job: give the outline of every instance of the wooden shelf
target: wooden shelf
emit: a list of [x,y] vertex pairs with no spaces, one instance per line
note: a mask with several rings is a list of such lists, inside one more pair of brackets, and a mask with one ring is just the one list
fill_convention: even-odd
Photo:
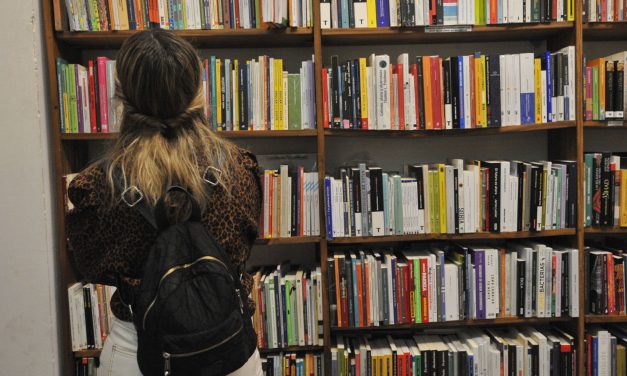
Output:
[[598,234],[602,235],[621,234],[627,234],[627,227],[586,227],[584,231],[586,235],[587,234]]
[[356,244],[379,243],[409,242],[418,241],[451,240],[479,240],[502,239],[513,239],[526,238],[545,237],[572,236],[576,234],[576,229],[562,229],[558,230],[536,231],[511,232],[497,233],[484,232],[464,234],[426,234],[404,235],[391,236],[371,237],[339,237],[329,241],[330,244]]
[[319,243],[321,238],[317,236],[310,236],[306,237],[294,237],[282,238],[260,239],[255,240],[255,244],[260,245],[281,245],[304,244],[315,244]]
[[[196,46],[206,48],[231,47],[264,47],[305,46],[313,44],[313,29],[307,28],[286,28],[282,29],[248,29],[226,30],[178,30],[173,32],[186,39]],[[92,32],[72,32],[66,31],[56,32],[56,39],[63,43],[82,48],[92,49],[106,47],[115,48],[120,47],[125,40],[137,32],[132,30],[126,31]]]
[[584,121],[584,127],[589,128],[598,128],[619,129],[627,129],[627,119],[625,122],[624,120],[622,126],[617,125],[615,126],[609,126],[607,121]]
[[449,136],[486,136],[490,135],[548,131],[558,129],[576,128],[576,121],[564,121],[552,123],[492,128],[451,129],[449,130],[371,130],[349,129],[332,129],[334,128],[325,129],[325,136],[334,137],[356,137],[411,138],[442,137]]
[[450,32],[429,32],[429,27],[399,28],[370,28],[348,29],[322,29],[322,45],[335,45],[339,46],[348,45],[399,44],[428,43],[449,43],[522,40],[540,40],[549,39],[569,31],[574,32],[574,22],[552,22],[548,23],[518,24],[478,26],[472,26],[472,31]]
[[623,41],[627,39],[627,22],[598,22],[593,23],[583,23],[583,37],[584,41]]
[[86,350],[74,351],[74,357],[77,358],[96,358],[100,356],[102,350],[100,349],[94,349],[92,350]]
[[274,354],[282,352],[289,353],[317,352],[325,350],[323,346],[290,346],[282,348],[258,348],[261,355],[268,354]]
[[594,324],[621,323],[627,323],[627,315],[601,315],[587,314],[585,317],[585,322],[591,324],[596,323]]
[[[306,137],[316,137],[318,132],[314,129],[310,129],[306,130],[258,131],[232,131],[216,132],[222,137],[231,139],[248,138],[283,138]],[[117,133],[62,133],[60,138],[64,141],[96,141],[117,139],[118,135]]]
[[402,331],[409,331],[414,330],[418,331],[430,329],[458,328],[469,327],[482,327],[497,326],[520,325],[537,325],[572,322],[577,320],[577,318],[565,317],[539,318],[527,318],[509,317],[507,318],[501,318],[486,320],[466,320],[424,323],[406,324],[386,326],[374,326],[354,328],[335,327],[331,327],[331,331],[337,334],[348,333],[361,333],[365,332],[372,333],[392,333]]

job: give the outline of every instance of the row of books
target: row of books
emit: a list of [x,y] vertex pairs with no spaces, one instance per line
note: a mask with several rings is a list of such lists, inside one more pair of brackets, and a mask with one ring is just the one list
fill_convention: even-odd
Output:
[[287,165],[282,165],[276,170],[265,170],[261,178],[263,193],[263,206],[259,232],[261,238],[273,238],[299,236],[316,236],[320,234],[318,176],[318,172],[304,172],[304,168],[301,166],[291,171]]
[[585,64],[584,90],[585,96],[585,120],[620,120],[627,119],[625,116],[625,106],[627,106],[627,87],[624,83],[625,75],[625,65],[627,62],[627,51],[623,51],[609,56],[588,60]]
[[266,28],[273,25],[295,27],[313,27],[313,2],[305,0],[126,0],[122,1],[108,0],[65,0],[70,30],[75,31],[145,30],[152,28],[159,28],[171,30],[234,29]]
[[83,357],[81,358],[76,358],[74,361],[75,368],[74,376],[97,376],[97,370],[99,361],[98,358],[90,357]]
[[363,327],[402,324],[454,321],[469,319],[492,319],[506,317],[545,317],[578,316],[578,250],[559,246],[550,246],[533,242],[507,244],[503,247],[456,244],[437,244],[425,247],[416,245],[398,249],[336,251],[327,261],[331,326],[343,327]]
[[584,22],[615,22],[627,20],[627,0],[584,0],[583,7]]
[[418,129],[444,129],[494,127],[543,123],[570,120],[575,120],[575,51],[573,46],[568,46],[555,53],[547,52],[536,56],[532,53],[501,55],[486,55],[479,53],[473,55],[442,58],[438,56],[417,56],[413,62],[405,52],[396,58],[396,64],[392,64],[389,55],[374,55],[339,63],[338,56],[331,56],[331,66],[322,71],[323,89],[324,125],[330,128],[387,129],[413,130]]
[[324,362],[324,354],[321,352],[317,353],[309,352],[304,353],[283,353],[272,355],[267,355],[261,359],[261,363],[264,376],[324,376],[325,363]]
[[327,238],[348,237],[438,233],[445,234],[487,232],[539,231],[574,227],[576,219],[576,163],[572,161],[549,162],[489,161],[465,161],[461,159],[452,159],[449,164],[423,164],[407,165],[404,177],[395,172],[385,173],[381,167],[369,167],[363,162],[356,167],[340,169],[339,178],[325,177],[325,194],[327,229]]
[[605,327],[599,326],[595,327],[591,327],[586,336],[585,342],[586,350],[586,376],[603,375],[625,375],[627,372],[627,328],[623,325],[613,325]]
[[310,270],[297,269],[286,263],[282,263],[273,268],[266,268],[253,273],[253,286],[251,292],[253,300],[256,304],[256,309],[253,316],[253,322],[257,334],[258,348],[281,348],[291,346],[323,346],[322,314],[322,276],[320,267]]
[[603,152],[599,153],[584,153],[585,173],[585,226],[596,226],[627,227],[627,153],[618,153]]
[[586,309],[588,313],[608,315],[627,315],[625,283],[627,275],[626,260],[626,255],[624,252],[627,248],[627,241],[614,238],[610,238],[605,240],[605,244],[591,244],[585,248],[586,282],[586,288],[585,292],[586,302]]
[[466,328],[462,331],[445,333],[419,334],[404,337],[390,336],[369,338],[365,337],[352,338],[340,336],[336,336],[336,343],[331,349],[331,367],[333,376],[352,376],[356,375],[379,376],[404,375],[419,376],[433,376],[438,375],[459,376],[466,375],[573,376],[577,374],[577,357],[576,340],[572,335],[557,328],[542,328],[527,327],[523,328],[488,329],[484,330]]
[[109,286],[90,284],[83,284],[78,282],[68,288],[68,295],[70,319],[72,350],[76,351],[88,349],[97,349],[101,348],[106,339],[109,332],[110,332],[113,315],[109,307],[110,299],[114,291],[113,287]]
[[237,59],[222,59],[212,56],[204,61],[204,81],[207,116],[214,129],[220,131],[245,130],[295,130],[316,128],[315,111],[315,86],[313,60],[303,61],[298,73],[289,73],[283,69],[283,60],[266,56],[241,62]]
[[[240,63],[238,59],[223,59],[213,56],[203,61],[203,92],[205,96],[206,115],[213,129],[218,131],[287,130],[315,129],[315,86],[313,64],[313,60],[303,61],[299,73],[289,73],[283,70],[283,60],[264,56]],[[94,60],[89,60],[86,67],[79,64],[69,64],[61,58],[57,59],[57,74],[61,132],[66,133],[99,133],[118,132],[121,119],[120,107],[115,95],[115,61],[104,57],[99,57]]]
[[574,21],[575,8],[573,0],[535,0],[531,1],[511,0],[455,0],[451,1],[433,0],[321,0],[321,28],[366,28],[389,27],[405,27],[435,25],[483,25],[539,22],[562,21]]

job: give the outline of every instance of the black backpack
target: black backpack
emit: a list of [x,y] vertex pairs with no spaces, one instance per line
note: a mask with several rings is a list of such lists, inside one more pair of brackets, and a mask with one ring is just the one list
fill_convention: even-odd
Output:
[[[144,217],[158,230],[159,234],[144,264],[140,286],[130,293],[130,307],[138,336],[138,348],[137,359],[143,376],[163,375],[206,376],[225,375],[240,368],[254,352],[256,347],[256,335],[254,331],[239,276],[222,249],[206,230],[201,222],[201,210],[191,194],[182,187],[172,186],[157,203],[152,214],[152,208],[141,198],[131,206],[137,207]],[[188,219],[171,225],[167,218],[167,206],[164,199],[172,191],[184,192],[192,205],[191,214]],[[123,200],[128,203],[124,198],[128,190],[121,190]],[[128,296],[122,301],[129,302]]]

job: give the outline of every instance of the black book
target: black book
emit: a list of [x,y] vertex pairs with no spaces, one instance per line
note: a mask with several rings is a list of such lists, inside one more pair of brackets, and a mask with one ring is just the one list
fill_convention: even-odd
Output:
[[442,376],[447,376],[448,372],[448,351],[444,350],[442,351],[437,351],[438,361],[438,371],[437,375]]
[[615,92],[614,75],[614,63],[611,61],[606,61],[605,65],[605,103],[606,119],[614,119],[614,105],[615,101],[614,96]]
[[[351,221],[355,224],[355,234],[352,236],[365,236],[362,234],[361,219],[362,214],[361,191],[361,184],[359,170],[358,168],[351,168],[350,170],[352,186],[352,206],[354,209],[354,216]],[[356,222],[359,221],[359,224]]]
[[95,107],[96,117],[96,128],[97,132],[101,132],[101,127],[100,106],[100,99],[99,86],[98,71],[98,67],[96,61],[93,61],[94,90]]
[[355,123],[355,128],[361,129],[363,127],[362,122],[362,114],[361,91],[361,80],[366,78],[360,76],[359,62],[358,58],[353,61],[353,77],[354,87],[355,101],[354,99],[355,107],[354,113]]
[[563,317],[564,316],[568,315],[569,311],[568,309],[571,297],[569,289],[570,287],[570,281],[569,268],[568,270],[570,256],[568,252],[564,252],[562,255],[562,264],[561,262],[562,274],[561,276],[562,284],[561,313]]
[[351,61],[349,60],[347,63],[347,68],[350,72],[349,76],[350,80],[350,91],[351,95],[350,99],[351,111],[351,128],[358,128],[357,123],[357,102],[358,98],[356,91],[356,82],[355,77],[358,72],[355,68],[355,60]]
[[332,124],[334,128],[341,128],[341,115],[340,108],[341,104],[340,93],[340,72],[338,60],[338,55],[331,56],[331,97],[333,117]]
[[537,165],[532,165],[531,170],[531,182],[530,205],[530,224],[531,230],[540,230],[541,223],[540,225],[541,218],[538,217],[538,210],[541,205],[541,188],[542,168]]
[[499,55],[490,55],[486,57],[486,61],[489,62],[489,73],[488,71],[489,78],[486,83],[489,85],[489,108],[488,127],[501,127],[501,109],[500,86],[500,59]]
[[416,23],[415,5],[415,1],[421,1],[419,0],[406,0],[407,11],[406,12],[406,23],[403,24],[403,26],[413,27]]
[[354,0],[347,0],[348,2],[348,13],[349,27],[351,28],[355,28]]
[[593,210],[592,217],[592,221],[593,225],[600,225],[601,202],[602,170],[602,153],[593,153],[593,163],[592,196],[592,206]]
[[[451,108],[451,113],[452,111],[451,86],[451,58],[447,58],[442,61],[443,83],[443,91],[442,96],[443,94],[445,113],[441,115],[443,116],[445,125],[450,120],[452,123],[452,115],[450,119],[446,119],[446,110],[447,106]],[[446,128],[443,124],[443,128]]]
[[341,111],[342,115],[341,128],[352,128],[350,108],[351,108],[352,94],[350,91],[350,70],[347,63],[340,65],[341,73],[341,80],[342,94]]
[[459,56],[453,56],[450,58],[451,74],[451,90],[452,112],[452,127],[457,130],[460,126],[460,113],[459,90]]
[[133,0],[126,0],[127,6],[128,19],[129,27],[130,30],[136,30],[137,28],[137,23],[135,9],[135,1]]
[[91,303],[91,295],[89,287],[83,287],[84,301],[85,318],[86,328],[86,333],[88,348],[91,349],[95,349],[94,324]]
[[239,105],[240,123],[239,130],[248,130],[248,93],[247,84],[249,81],[247,77],[248,65],[246,64],[240,64],[239,67]]
[[601,294],[601,280],[602,258],[600,254],[592,252],[586,252],[586,260],[588,261],[586,265],[588,272],[587,276],[588,284],[586,291],[588,295],[587,305],[591,314],[600,314],[602,311],[600,306]]
[[334,257],[327,257],[327,287],[329,307],[329,318],[331,327],[338,327],[337,314],[337,308],[336,293],[335,266]]
[[417,55],[416,60],[418,76],[418,86],[416,89],[419,97],[418,104],[419,108],[418,109],[418,127],[416,128],[424,130],[425,128],[425,116],[424,112],[425,108],[424,101],[424,79],[423,70],[422,57]]
[[443,0],[436,0],[436,9],[437,25],[443,25],[444,23],[444,18],[443,20],[444,15]]
[[[220,107],[222,123],[218,125],[222,131],[227,130],[226,127],[226,94],[225,79],[225,75],[226,65],[223,59],[220,72],[220,77],[219,77],[221,85],[221,100]],[[270,113],[270,111],[267,112]]]
[[348,309],[348,327],[354,327],[358,326],[354,319],[354,309],[357,307],[354,307],[353,290],[353,284],[352,263],[352,256],[350,257],[347,256],[346,261],[344,264],[346,280],[346,297]]
[[489,171],[488,191],[490,199],[489,200],[489,232],[500,232],[500,211],[501,199],[500,195],[501,177],[501,173],[505,173],[501,169],[501,164],[498,162],[484,162],[484,164]]
[[508,369],[509,371],[508,376],[516,376],[516,346],[510,346],[512,345],[508,346]]
[[625,110],[624,105],[624,69],[625,67],[623,62],[616,61],[614,62],[615,66],[615,93],[614,97],[615,99],[614,110],[616,118],[623,119]]
[[517,196],[518,200],[517,209],[517,231],[523,231],[523,205],[524,207],[523,199],[524,185],[524,181],[523,176],[524,178],[525,164],[522,162],[510,162],[516,164],[516,170],[518,177],[518,189]]
[[300,214],[299,212],[300,210],[300,182],[298,169],[291,175],[291,225],[290,232],[291,236],[297,236],[298,234]]
[[384,234],[384,214],[383,191],[382,169],[378,167],[369,167],[370,181],[370,204],[372,231],[372,235],[378,236]]
[[518,284],[517,299],[516,315],[519,317],[524,317],[525,313],[525,300],[526,292],[525,288],[526,280],[526,261],[523,259],[517,259],[517,280]]
[[612,182],[613,175],[610,166],[611,153],[602,153],[601,166],[601,183],[600,187],[601,193],[600,204],[601,202],[600,221],[600,226],[613,226],[613,200],[614,188]]

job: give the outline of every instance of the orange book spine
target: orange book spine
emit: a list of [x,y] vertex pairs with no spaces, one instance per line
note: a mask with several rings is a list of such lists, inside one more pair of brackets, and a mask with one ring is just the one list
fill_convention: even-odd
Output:
[[425,122],[425,129],[429,130],[433,128],[433,113],[432,108],[431,83],[431,70],[430,66],[431,64],[429,56],[423,56],[423,82]]
[[362,286],[363,282],[362,273],[362,263],[358,260],[356,267],[357,278],[358,300],[358,308],[357,306],[359,321],[358,326],[363,328],[364,324],[363,300],[363,294],[364,292]]

